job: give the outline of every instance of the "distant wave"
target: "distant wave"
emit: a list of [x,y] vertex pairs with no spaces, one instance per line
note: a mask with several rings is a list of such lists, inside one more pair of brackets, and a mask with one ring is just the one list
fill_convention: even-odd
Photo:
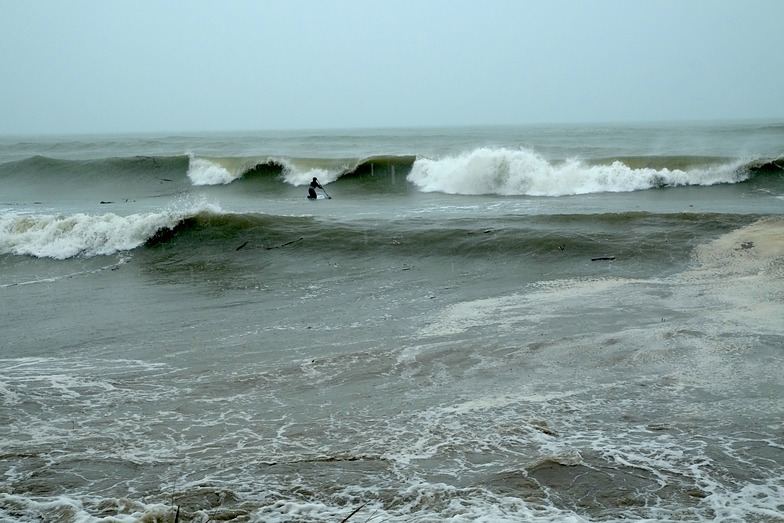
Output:
[[550,161],[530,150],[480,148],[463,154],[439,159],[417,159],[408,178],[420,191],[472,195],[488,194],[507,195],[555,196],[608,192],[624,192],[666,187],[736,183],[747,180],[756,172],[780,169],[781,159],[750,162],[738,159],[693,157],[650,157],[609,159],[589,162],[578,160]]
[[29,158],[0,165],[0,179],[18,175],[30,179],[50,177],[69,180],[82,179],[110,179],[114,177],[131,177],[153,178],[166,175],[176,171],[183,171],[188,161],[187,156],[158,157],[154,156],[114,157],[86,160],[69,160],[52,158],[44,156],[34,156]]

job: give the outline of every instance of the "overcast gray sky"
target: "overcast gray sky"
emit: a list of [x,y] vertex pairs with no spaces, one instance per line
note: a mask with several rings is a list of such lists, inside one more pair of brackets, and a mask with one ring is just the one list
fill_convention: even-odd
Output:
[[784,17],[783,0],[473,0],[247,0],[34,0],[0,0],[0,134],[204,131],[325,128],[738,119],[784,119],[784,39],[779,28]]

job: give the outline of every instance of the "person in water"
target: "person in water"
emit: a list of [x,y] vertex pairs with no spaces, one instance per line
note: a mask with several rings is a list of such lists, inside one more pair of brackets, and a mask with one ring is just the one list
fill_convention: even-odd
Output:
[[310,183],[308,191],[308,198],[311,199],[317,199],[317,194],[315,190],[317,188],[324,190],[322,186],[319,182],[316,177],[313,177],[312,181]]

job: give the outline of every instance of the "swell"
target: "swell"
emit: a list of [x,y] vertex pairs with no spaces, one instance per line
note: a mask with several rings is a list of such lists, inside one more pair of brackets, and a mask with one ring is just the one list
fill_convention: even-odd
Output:
[[5,181],[13,179],[25,180],[30,183],[59,181],[82,182],[114,180],[119,181],[161,181],[172,181],[185,173],[189,163],[188,156],[138,156],[121,158],[115,157],[86,160],[70,160],[58,159],[42,156],[34,156],[26,159],[0,164],[0,179]]
[[594,257],[614,256],[620,259],[687,257],[689,251],[680,252],[673,246],[696,245],[709,238],[743,226],[756,220],[756,216],[701,213],[658,214],[640,212],[588,215],[509,216],[486,220],[478,227],[475,219],[431,220],[422,219],[391,221],[381,228],[352,224],[326,224],[308,217],[287,217],[251,214],[221,215],[202,213],[184,218],[174,227],[160,230],[146,242],[145,248],[154,251],[182,250],[190,253],[199,252],[220,257],[229,255],[235,251],[278,251],[297,260],[328,255],[354,259],[359,255],[365,258],[399,256],[408,258],[439,257],[484,259],[488,257],[547,257],[590,259]]
[[561,256],[580,256],[609,253],[633,256],[638,252],[666,251],[671,249],[670,241],[701,241],[704,237],[728,231],[758,219],[755,215],[696,213],[661,214],[638,212],[596,214],[532,215],[488,217],[479,226],[474,218],[437,219],[423,218],[403,219],[387,222],[383,228],[365,226],[362,222],[325,223],[310,217],[279,216],[255,213],[225,213],[217,206],[201,201],[180,204],[178,208],[122,216],[111,213],[61,215],[0,213],[0,254],[22,255],[59,259],[108,255],[140,248],[211,252],[216,255],[234,250],[272,249],[286,244],[288,252],[300,255],[337,254],[353,257],[360,253],[365,256],[379,255],[484,257],[489,255],[536,256],[557,252]]

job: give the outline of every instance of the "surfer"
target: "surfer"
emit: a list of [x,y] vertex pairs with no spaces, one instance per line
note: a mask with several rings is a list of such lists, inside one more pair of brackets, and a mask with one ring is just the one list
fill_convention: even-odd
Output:
[[315,199],[317,198],[317,194],[315,190],[317,188],[324,189],[318,181],[316,177],[313,177],[311,182],[310,183],[308,191],[308,198],[311,199]]
[[313,177],[308,189],[308,199],[317,199],[318,196],[315,190],[317,188],[324,190],[322,186],[319,182],[316,177]]

